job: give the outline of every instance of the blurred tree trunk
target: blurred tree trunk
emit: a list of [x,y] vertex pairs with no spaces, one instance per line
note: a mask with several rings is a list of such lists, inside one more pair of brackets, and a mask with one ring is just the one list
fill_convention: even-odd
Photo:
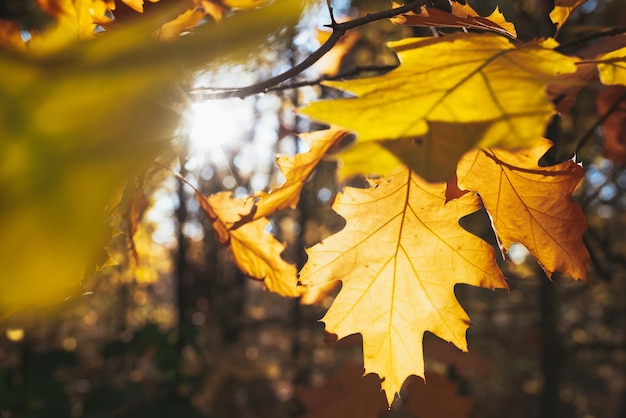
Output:
[[558,315],[557,296],[554,288],[555,284],[545,276],[541,279],[540,298],[541,328],[541,370],[543,377],[543,391],[540,402],[540,418],[553,418],[558,416],[559,398],[561,375],[564,354],[561,340],[558,330]]

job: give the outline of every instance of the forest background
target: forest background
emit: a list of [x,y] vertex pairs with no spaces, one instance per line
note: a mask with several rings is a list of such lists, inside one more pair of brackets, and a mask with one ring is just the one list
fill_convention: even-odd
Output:
[[[387,42],[413,36],[450,35],[460,28],[409,27],[378,19],[348,32],[334,49],[311,68],[284,84],[226,99],[215,98],[247,91],[223,87],[255,85],[295,66],[329,38],[331,18],[325,2],[313,2],[280,15],[268,8],[249,12],[258,2],[197,2],[172,21],[168,2],[84,2],[108,6],[106,10],[80,9],[81,2],[3,2],[1,41],[8,51],[34,50],[47,68],[33,72],[10,52],[2,55],[2,130],[21,139],[48,132],[116,141],[92,148],[70,143],[68,155],[36,142],[38,168],[25,170],[11,141],[3,137],[3,218],[3,261],[0,360],[0,417],[208,416],[213,417],[496,417],[626,417],[626,297],[624,225],[626,179],[624,150],[624,89],[589,81],[563,114],[547,125],[545,135],[557,144],[546,160],[562,164],[576,150],[576,161],[583,161],[585,175],[574,195],[589,222],[584,240],[590,255],[587,284],[556,273],[551,279],[521,245],[508,248],[508,261],[500,260],[510,291],[457,286],[454,292],[474,324],[468,331],[468,354],[428,333],[424,339],[426,383],[413,375],[389,410],[376,375],[363,376],[363,342],[358,333],[334,343],[320,322],[338,290],[314,298],[317,304],[307,305],[307,297],[285,298],[267,291],[262,281],[249,279],[237,266],[198,197],[230,189],[236,197],[278,188],[284,180],[273,154],[294,155],[309,148],[299,135],[322,127],[295,111],[314,101],[344,97],[342,93],[321,84],[321,78],[351,78],[384,74],[399,64]],[[287,245],[282,258],[302,267],[307,249],[345,227],[345,222],[330,206],[338,190],[335,160],[322,160],[303,187],[297,207],[275,213],[266,229]],[[618,1],[581,2],[556,37],[580,56],[596,56],[606,38],[617,50],[626,17]],[[535,0],[469,3],[484,17],[497,7],[515,27],[520,41],[555,36],[556,26],[549,16],[555,2]],[[97,242],[105,235],[106,245],[79,286],[56,278],[70,260],[84,268],[84,259],[76,257],[70,224],[85,225],[107,204],[107,229],[89,228],[88,239]],[[86,22],[83,37],[101,36],[120,39],[84,62],[58,53],[71,44],[62,19],[73,6],[70,22]],[[391,8],[388,1],[333,1],[334,17],[340,22]],[[463,226],[498,247],[485,210],[463,220]],[[175,138],[159,138],[171,115],[162,111],[166,101],[183,118]],[[98,190],[114,190],[123,177],[145,162],[147,169],[115,193],[117,201],[103,201]],[[28,194],[56,176],[68,179],[60,193],[34,197]],[[105,156],[127,152],[131,136],[149,161],[134,158],[111,163]],[[22,126],[28,118],[15,117],[22,110],[41,109],[43,128]],[[61,218],[49,237],[37,231],[39,219]],[[172,43],[155,43],[142,35],[160,21],[159,37]],[[119,53],[120,44],[129,51],[124,65],[107,58]],[[196,53],[207,40],[216,40],[208,52]],[[179,46],[171,40],[182,35],[189,43]],[[34,279],[21,282],[24,267]],[[364,187],[363,180],[351,180],[349,186]],[[83,118],[70,111],[88,108]],[[133,101],[149,92],[150,101]],[[41,105],[43,97],[50,102],[50,111]],[[25,209],[37,206],[46,216]],[[434,5],[450,12],[445,1]],[[170,85],[178,78],[175,95]]]

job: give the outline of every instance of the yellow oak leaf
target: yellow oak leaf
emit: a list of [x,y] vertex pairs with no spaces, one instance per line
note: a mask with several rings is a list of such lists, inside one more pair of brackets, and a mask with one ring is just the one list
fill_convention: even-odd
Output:
[[[354,148],[373,141],[381,148],[385,142],[408,139],[426,145],[414,147],[414,152],[423,154],[415,159],[419,161],[431,161],[429,168],[419,164],[411,165],[412,169],[430,181],[446,180],[430,169],[449,164],[442,149],[456,149],[457,156],[473,147],[497,146],[516,149],[531,146],[542,134],[546,123],[555,111],[544,91],[546,83],[559,74],[575,72],[577,59],[564,56],[554,51],[555,41],[534,42],[517,48],[501,36],[491,34],[457,34],[433,39],[407,39],[390,44],[398,53],[402,66],[380,77],[343,81],[333,81],[324,84],[355,94],[356,98],[323,101],[312,103],[301,112],[315,119],[353,131],[357,136]],[[431,123],[472,127],[472,142],[447,135],[448,129],[428,130]],[[389,160],[371,160],[369,172],[386,175],[393,166]],[[407,156],[403,154],[395,155],[406,161]],[[376,147],[368,144],[369,154]],[[429,144],[440,148],[436,152]],[[349,172],[358,170],[344,169]]]
[[496,264],[493,249],[484,241],[460,227],[457,220],[481,208],[478,197],[468,193],[445,204],[445,183],[430,184],[404,168],[388,177],[369,180],[371,187],[366,189],[346,187],[336,198],[332,208],[346,220],[346,228],[306,251],[310,256],[300,275],[302,284],[313,286],[336,280],[342,280],[342,288],[323,320],[327,331],[341,338],[359,332],[363,337],[365,372],[378,374],[383,380],[382,385],[390,405],[408,375],[424,376],[423,335],[428,331],[466,351],[466,331],[470,323],[468,316],[455,298],[454,289],[455,284],[467,284],[493,289],[508,286]]
[[583,4],[588,0],[555,0],[555,4],[554,8],[550,13],[550,17],[552,21],[557,27],[557,31],[561,29],[562,25],[567,21],[572,13]]
[[479,194],[490,216],[504,256],[512,243],[517,242],[523,244],[538,261],[550,278],[554,271],[564,272],[576,279],[586,280],[590,258],[582,240],[587,224],[581,208],[570,197],[583,177],[583,168],[571,160],[554,166],[542,167],[538,165],[539,158],[551,147],[550,141],[543,140],[541,144],[529,150],[513,152],[491,149],[471,151],[460,160],[457,174],[459,187]]
[[286,180],[283,185],[269,193],[259,192],[254,195],[256,201],[254,219],[267,216],[287,207],[295,208],[299,202],[300,192],[305,182],[321,160],[325,157],[327,151],[340,140],[347,136],[349,132],[340,129],[332,128],[331,129],[302,134],[298,135],[310,146],[309,151],[290,157],[281,156],[277,158],[277,164]]
[[626,85],[626,46],[619,49],[605,54],[593,61],[598,63],[598,69],[600,80],[604,85]]
[[286,248],[266,231],[270,221],[266,218],[242,221],[251,212],[253,203],[252,199],[233,198],[231,192],[220,192],[207,197],[196,190],[196,199],[212,224],[220,243],[228,245],[236,265],[248,276],[262,281],[268,290],[289,297],[297,297],[303,292],[297,285],[296,267],[282,259],[281,254]]
[[484,17],[479,14],[468,4],[462,4],[455,1],[450,1],[451,11],[449,12],[433,7],[426,6],[421,8],[419,13],[413,12],[406,13],[390,18],[393,23],[401,25],[439,27],[468,28],[490,31],[500,33],[512,38],[516,38],[516,32],[514,23],[508,22],[497,6],[490,16]]

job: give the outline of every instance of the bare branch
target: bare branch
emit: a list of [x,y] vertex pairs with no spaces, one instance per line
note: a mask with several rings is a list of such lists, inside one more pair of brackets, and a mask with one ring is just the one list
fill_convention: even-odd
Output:
[[565,50],[573,47],[582,45],[590,41],[601,38],[614,36],[619,34],[626,33],[626,27],[618,27],[607,30],[593,33],[578,39],[560,45],[554,49],[562,53],[564,49]]
[[256,94],[268,91],[271,88],[277,86],[281,83],[296,76],[313,65],[335,46],[344,35],[348,31],[375,21],[386,19],[396,16],[421,7],[426,4],[430,0],[414,0],[400,7],[366,15],[343,23],[331,22],[332,33],[328,40],[301,62],[288,70],[276,76],[261,82],[246,87],[234,88],[225,88],[190,92],[190,94],[199,100],[204,100],[221,99],[234,97],[243,98]]

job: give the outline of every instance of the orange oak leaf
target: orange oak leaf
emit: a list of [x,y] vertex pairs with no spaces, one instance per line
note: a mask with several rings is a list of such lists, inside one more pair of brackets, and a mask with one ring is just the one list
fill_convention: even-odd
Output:
[[282,156],[278,157],[276,162],[286,179],[283,185],[269,193],[259,192],[254,195],[256,201],[255,206],[254,219],[266,216],[288,207],[295,208],[299,201],[300,193],[304,184],[319,162],[323,159],[330,148],[349,134],[349,132],[338,128],[332,128],[325,130],[312,132],[298,135],[310,146],[309,151],[290,157]]
[[537,162],[551,146],[551,141],[543,140],[540,145],[525,151],[512,152],[495,149],[469,151],[460,161],[457,173],[460,189],[478,192],[489,214],[504,256],[512,243],[517,242],[523,244],[534,256],[550,278],[555,271],[565,272],[575,279],[586,279],[590,257],[582,241],[582,237],[587,225],[583,212],[570,196],[582,179],[584,169],[572,160],[549,167],[540,167]]
[[620,99],[620,102],[617,108],[604,121],[601,126],[604,138],[604,156],[618,164],[626,164],[626,100],[623,99],[623,95],[626,94],[626,86],[615,85],[606,88],[597,94],[596,101],[596,106],[600,118]]
[[194,8],[186,10],[174,19],[163,24],[158,31],[158,37],[162,40],[172,40],[177,38],[182,32],[195,26],[205,17],[206,13],[204,9],[199,7],[194,7]]
[[406,411],[414,414],[420,418],[465,418],[469,417],[472,411],[474,402],[472,398],[460,395],[458,382],[454,382],[439,374],[433,373],[427,373],[426,380],[422,381],[419,379],[410,379],[405,386],[403,393],[405,400],[403,404]]
[[0,19],[0,47],[8,49],[16,50],[21,51],[25,49],[25,43],[23,39],[21,34],[22,30],[19,24],[16,22]]
[[[352,362],[347,362],[339,373],[330,379],[322,386],[318,388],[309,388],[301,387],[296,390],[296,397],[305,405],[307,412],[300,418],[345,418],[349,417],[370,418],[377,418],[398,416],[389,412],[384,394],[380,390],[380,381],[373,375],[363,376],[363,368]],[[420,379],[408,379],[402,390],[403,410],[420,418],[464,418],[469,416],[473,406],[473,399],[458,394],[458,383],[450,380],[436,373],[427,372],[426,383]]]
[[583,4],[588,0],[555,0],[555,5],[554,9],[550,13],[550,17],[552,21],[557,27],[557,31],[561,29],[562,25],[567,21],[572,13]]
[[314,286],[340,279],[344,285],[323,319],[327,331],[341,338],[356,333],[363,335],[365,373],[377,373],[383,380],[382,385],[390,405],[406,377],[412,374],[424,377],[423,334],[428,331],[466,351],[466,331],[470,323],[468,316],[455,298],[454,289],[455,284],[467,284],[488,288],[506,288],[506,282],[495,262],[494,251],[487,243],[460,227],[457,220],[481,208],[478,196],[468,193],[445,204],[445,183],[431,184],[404,168],[389,177],[369,180],[371,188],[363,189],[347,187],[336,198],[333,209],[347,221],[344,229],[308,250],[309,259],[299,275],[302,284]]
[[340,372],[326,382],[322,387],[316,388],[299,387],[296,391],[296,396],[305,406],[308,412],[300,418],[344,418],[348,417],[371,418],[379,418],[388,408],[384,394],[380,391],[380,379],[373,375],[363,376],[363,368],[355,363],[347,362]]
[[220,242],[228,245],[237,266],[246,274],[251,277],[262,281],[268,290],[284,296],[295,297],[301,295],[301,289],[297,287],[296,267],[281,258],[281,254],[286,248],[270,234],[265,231],[269,223],[269,219],[263,218],[242,222],[242,218],[251,213],[253,203],[251,199],[243,199],[233,198],[231,192],[222,192],[206,197],[196,190],[195,195],[202,209],[213,225],[215,231]]
[[[423,6],[419,13],[413,12],[405,13],[394,17],[390,19],[395,24],[415,26],[469,28],[490,31],[500,33],[512,38],[516,38],[516,32],[514,24],[506,20],[506,19],[497,6],[491,15],[484,17],[479,14],[468,4],[462,4],[455,1],[448,1],[452,11],[448,12],[434,7]],[[395,8],[400,6],[394,3]]]

